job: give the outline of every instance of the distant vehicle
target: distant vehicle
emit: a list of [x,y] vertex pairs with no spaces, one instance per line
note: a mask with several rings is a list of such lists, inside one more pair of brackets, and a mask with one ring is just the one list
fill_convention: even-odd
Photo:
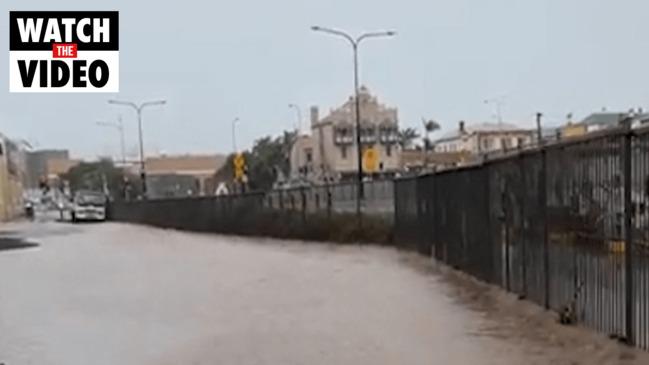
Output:
[[70,213],[72,222],[85,221],[104,221],[106,218],[106,211],[107,199],[105,194],[99,192],[85,191],[79,191],[74,196]]
[[30,200],[25,200],[24,209],[25,215],[29,220],[33,220],[35,218],[34,207],[34,203]]

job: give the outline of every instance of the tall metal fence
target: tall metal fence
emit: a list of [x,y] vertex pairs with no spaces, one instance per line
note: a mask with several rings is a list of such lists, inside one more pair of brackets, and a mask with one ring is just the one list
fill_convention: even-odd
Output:
[[421,252],[429,252],[437,259],[487,282],[493,283],[550,309],[561,311],[567,307],[574,308],[576,319],[587,326],[649,350],[649,132],[622,128],[585,139],[554,144],[477,165],[395,181],[395,240],[403,245],[417,248]]
[[[283,210],[299,211],[307,214],[325,212],[329,214],[334,213],[355,213],[357,208],[358,185],[352,182],[278,190],[274,190],[266,193],[264,206],[268,208]],[[363,182],[363,198],[361,202],[361,210],[363,214],[382,217],[391,221],[394,216],[394,184],[392,180],[380,180],[376,181]]]
[[[128,202],[113,202],[110,207],[112,219],[143,224],[194,231],[249,235],[269,235],[281,237],[310,238],[316,239],[323,229],[328,229],[329,225],[336,225],[343,221],[355,223],[357,204],[357,185],[352,183],[340,183],[325,185],[221,196],[154,199]],[[391,232],[394,215],[394,187],[392,179],[364,182],[364,198],[360,207],[362,217],[371,218],[373,222],[380,222],[382,230]],[[347,230],[355,224],[345,224]],[[350,235],[350,239],[356,236]]]

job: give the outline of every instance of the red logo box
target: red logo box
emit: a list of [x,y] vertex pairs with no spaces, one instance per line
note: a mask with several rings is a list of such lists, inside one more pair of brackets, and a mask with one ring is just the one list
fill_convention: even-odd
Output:
[[77,43],[52,43],[53,58],[77,58]]

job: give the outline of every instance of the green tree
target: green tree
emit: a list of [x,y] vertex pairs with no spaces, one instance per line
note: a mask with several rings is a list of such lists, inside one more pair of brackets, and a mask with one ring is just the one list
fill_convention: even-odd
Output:
[[429,134],[434,132],[440,129],[441,128],[439,124],[435,120],[431,119],[427,120],[424,118],[422,118],[422,122],[424,127],[425,132],[424,143],[424,148],[426,151],[432,148],[432,142],[429,137]]
[[138,177],[133,175],[129,174],[121,168],[115,167],[112,161],[106,159],[95,162],[83,162],[73,167],[66,173],[60,176],[61,179],[69,182],[71,191],[83,190],[104,191],[105,188],[114,199],[119,199],[123,196],[125,181],[129,180],[131,187],[131,196],[136,196],[140,191],[140,182]]
[[[282,135],[276,137],[268,136],[263,137],[255,141],[251,150],[242,152],[246,162],[248,182],[249,188],[253,190],[261,190],[265,191],[271,189],[277,178],[278,170],[287,175],[290,171],[290,162],[289,160],[290,152],[296,137],[296,132],[285,131]],[[225,164],[215,173],[215,180],[218,182],[229,182],[233,181],[234,175],[234,168],[233,166],[234,154],[230,154],[227,158]]]

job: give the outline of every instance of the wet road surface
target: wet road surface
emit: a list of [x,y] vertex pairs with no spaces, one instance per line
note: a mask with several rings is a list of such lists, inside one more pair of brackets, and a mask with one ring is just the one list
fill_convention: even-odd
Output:
[[269,240],[203,235],[114,223],[73,225],[53,222],[7,224],[1,229],[39,245],[28,249],[0,251],[0,362],[7,365],[22,364],[328,364],[648,364],[649,358],[642,352],[628,348],[583,329],[559,327],[548,313],[465,277],[436,266],[420,257],[386,248],[289,243]]

